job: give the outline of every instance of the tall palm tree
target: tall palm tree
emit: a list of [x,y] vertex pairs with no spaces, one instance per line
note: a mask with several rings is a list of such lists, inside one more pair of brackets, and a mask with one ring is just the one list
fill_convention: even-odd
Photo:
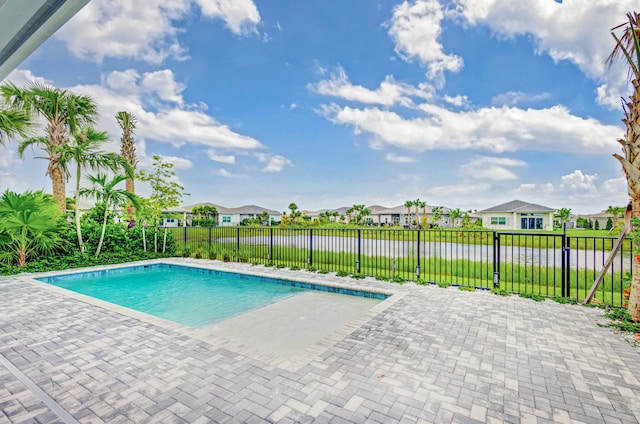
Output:
[[413,205],[414,204],[413,201],[409,200],[407,200],[404,204],[404,205],[407,209],[408,215],[408,226],[410,229],[411,225],[411,208]]
[[[125,111],[121,111],[116,114],[116,119],[122,131],[121,142],[121,155],[127,162],[134,172],[138,162],[136,153],[135,142],[133,136],[136,126],[137,118],[132,114]],[[135,194],[135,186],[133,177],[126,180],[126,188],[127,192]]]
[[[627,180],[628,190],[632,206],[632,217],[640,217],[640,14],[636,12],[627,13],[627,22],[612,29],[612,35],[616,43],[614,48],[607,60],[607,64],[611,65],[622,56],[625,60],[630,69],[630,75],[633,92],[627,101],[623,102],[624,122],[626,129],[625,136],[617,141],[621,144],[624,155],[616,154],[612,155],[620,161]],[[640,266],[634,266],[632,278],[628,308],[633,321],[640,321]],[[637,241],[638,237],[633,237],[636,241],[636,251],[640,248]],[[637,233],[639,229],[635,224],[633,230]],[[622,30],[619,35],[615,32]]]
[[95,102],[90,96],[76,95],[68,91],[52,87],[39,83],[33,83],[24,88],[20,88],[10,82],[0,87],[0,94],[9,106],[38,114],[47,120],[44,139],[46,143],[41,143],[46,155],[45,157],[49,162],[46,174],[51,178],[53,195],[58,203],[61,210],[65,210],[66,186],[66,178],[60,163],[63,147],[69,143],[69,136],[85,125],[92,124],[97,115],[97,107]]
[[427,211],[426,209],[427,205],[426,201],[420,201],[419,204],[419,206],[422,210],[423,214],[418,220],[421,226],[425,227],[426,229],[426,222],[424,223],[425,225],[422,225],[422,220],[426,215],[427,217]]
[[15,263],[19,266],[25,266],[32,257],[43,254],[47,254],[63,246],[64,242],[61,236],[60,228],[63,221],[63,215],[58,209],[56,201],[50,196],[39,191],[27,191],[21,194],[11,192],[7,190],[0,197],[0,259],[11,264]]
[[28,128],[31,126],[32,122],[30,116],[24,110],[16,109],[8,109],[0,108],[0,145],[8,141],[9,139],[21,136],[22,137],[26,136]]
[[140,206],[136,195],[124,190],[116,188],[118,185],[127,179],[130,175],[116,175],[113,179],[109,180],[106,174],[98,173],[95,175],[89,175],[88,178],[92,184],[92,188],[84,188],[79,191],[82,196],[92,196],[104,203],[104,213],[101,233],[98,246],[95,255],[97,258],[99,256],[103,242],[110,208],[114,208],[118,205],[126,202],[130,202],[136,207]]
[[[136,117],[131,113],[124,111],[119,111],[115,117],[122,131],[121,142],[121,155],[126,161],[131,168],[135,171],[138,162],[136,153],[135,142],[133,136],[136,126]],[[135,195],[135,189],[134,176],[132,173],[131,177],[126,179],[126,191]],[[127,205],[127,219],[131,224],[131,226],[135,225],[133,216],[134,212],[132,205]]]
[[[107,153],[101,150],[104,144],[109,140],[106,132],[100,132],[90,127],[85,127],[73,136],[73,141],[63,147],[60,159],[60,166],[65,172],[65,174],[70,175],[68,168],[72,161],[76,165],[75,174],[75,182],[74,201],[75,205],[79,204],[81,178],[83,169],[95,171],[102,169],[109,169],[118,173],[123,169],[127,170],[127,175],[131,175],[132,172],[128,165],[120,155],[113,153]],[[79,248],[83,255],[85,251],[85,248],[82,237],[80,221],[80,214],[77,207],[74,211],[76,230]],[[27,140],[23,145],[29,144],[32,140]],[[24,146],[21,145],[20,149],[24,151]]]

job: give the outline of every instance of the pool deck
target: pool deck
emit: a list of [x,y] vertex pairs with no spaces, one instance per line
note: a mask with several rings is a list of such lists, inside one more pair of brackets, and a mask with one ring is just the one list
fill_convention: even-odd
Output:
[[611,329],[597,326],[604,321],[601,309],[525,299],[411,284],[401,285],[282,269],[190,259],[174,259],[172,263],[212,266],[219,269],[386,291],[396,294],[294,358],[285,358],[220,337],[208,335],[138,313],[133,313],[32,281],[29,275],[0,278],[0,423],[103,423],[200,423],[217,422],[423,423],[640,423],[640,353]]

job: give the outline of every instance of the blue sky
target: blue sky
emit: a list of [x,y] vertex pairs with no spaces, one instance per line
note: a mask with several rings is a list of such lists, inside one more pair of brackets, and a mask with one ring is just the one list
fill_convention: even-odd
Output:
[[[626,186],[620,166],[611,155],[619,151],[616,139],[622,137],[620,97],[631,94],[624,66],[605,67],[604,61],[614,45],[609,29],[622,22],[634,5],[631,0],[525,0],[307,1],[217,0],[146,0],[144,8],[129,0],[93,0],[6,79],[20,85],[34,79],[96,98],[102,112],[96,126],[112,135],[109,150],[118,151],[119,130],[113,117],[118,110],[130,111],[139,119],[136,140],[141,167],[149,168],[156,153],[175,164],[176,177],[190,195],[183,203],[211,202],[230,207],[253,204],[282,211],[293,201],[302,209],[334,208],[356,204],[395,206],[416,198],[453,208],[480,209],[517,199],[587,214],[627,202]],[[39,152],[28,153],[24,161],[18,158],[13,145],[0,156],[0,189],[50,189],[45,161],[30,159]],[[138,183],[140,194],[148,194],[148,188]]]

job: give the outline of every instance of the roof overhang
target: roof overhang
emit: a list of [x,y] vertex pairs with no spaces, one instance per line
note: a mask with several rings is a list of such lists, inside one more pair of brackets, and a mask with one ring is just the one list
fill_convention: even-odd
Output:
[[89,0],[0,0],[0,81],[4,78],[38,47],[83,7],[87,4]]

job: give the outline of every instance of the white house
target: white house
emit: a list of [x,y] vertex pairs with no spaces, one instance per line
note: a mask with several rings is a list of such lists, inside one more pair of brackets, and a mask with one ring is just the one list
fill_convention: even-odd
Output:
[[552,208],[518,200],[514,200],[509,202],[476,212],[482,217],[482,225],[486,228],[498,230],[553,230],[553,217],[556,210]]
[[217,226],[238,226],[244,219],[251,218],[258,218],[265,210],[269,215],[269,222],[271,223],[280,221],[282,218],[282,213],[264,207],[253,205],[247,205],[234,208],[230,208],[211,203],[200,203],[192,205],[180,208],[186,210],[187,210],[190,216],[194,206],[212,206],[218,211],[217,222]]

